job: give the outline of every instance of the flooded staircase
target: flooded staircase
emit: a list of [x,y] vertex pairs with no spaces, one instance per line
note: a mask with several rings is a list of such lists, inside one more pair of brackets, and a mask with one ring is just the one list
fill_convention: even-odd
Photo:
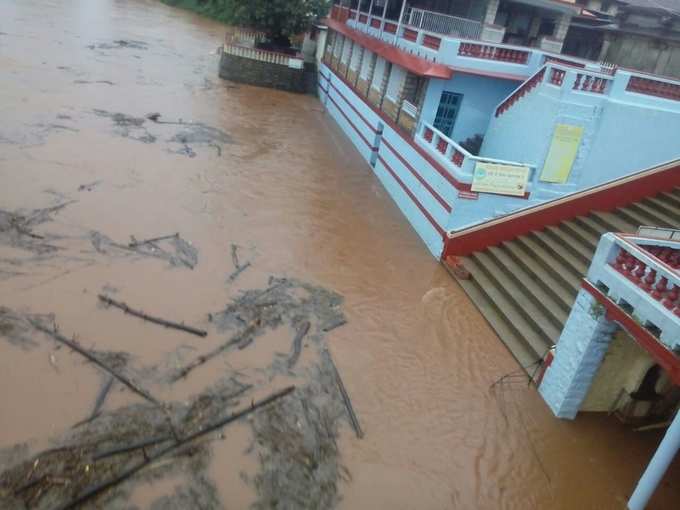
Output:
[[601,236],[604,232],[620,232],[635,233],[640,225],[680,229],[680,187],[608,212],[593,212],[515,238],[471,253],[459,259],[469,276],[445,265],[460,284],[522,366],[529,367],[544,356],[549,348],[557,342]]

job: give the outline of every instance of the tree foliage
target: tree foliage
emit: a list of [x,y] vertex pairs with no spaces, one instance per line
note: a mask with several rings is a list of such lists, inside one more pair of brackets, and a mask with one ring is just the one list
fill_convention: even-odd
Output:
[[246,26],[267,32],[274,39],[284,37],[288,37],[302,33],[307,29],[311,21],[327,13],[330,1],[326,0],[231,0],[233,4],[233,20],[235,24]]
[[273,40],[282,39],[305,32],[311,21],[326,14],[330,7],[330,0],[163,0],[168,4],[193,10],[231,24],[244,26],[266,32]]

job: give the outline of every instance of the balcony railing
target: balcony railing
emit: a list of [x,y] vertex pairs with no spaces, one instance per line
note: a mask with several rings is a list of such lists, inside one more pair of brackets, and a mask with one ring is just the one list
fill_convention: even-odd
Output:
[[293,57],[287,54],[232,44],[225,43],[223,47],[223,52],[232,55],[259,61],[277,64],[296,69],[303,69],[305,61],[301,58]]
[[452,35],[467,39],[479,39],[482,31],[482,23],[478,21],[447,15],[415,8],[408,8],[404,15],[403,23],[418,29],[445,35]]
[[531,166],[525,164],[514,162],[476,156],[472,154],[460,145],[429,124],[424,122],[421,125],[416,137],[416,141],[440,161],[445,160],[444,167],[458,180],[465,183],[471,183],[477,162],[482,162],[524,167]]
[[680,242],[657,240],[628,235],[606,234],[602,237],[588,275],[588,279],[632,317],[655,336],[669,349],[680,349],[680,338],[676,337],[680,325]]

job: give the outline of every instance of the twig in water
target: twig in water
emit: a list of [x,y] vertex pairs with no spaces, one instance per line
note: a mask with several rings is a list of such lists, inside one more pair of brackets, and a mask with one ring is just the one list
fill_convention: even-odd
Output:
[[131,390],[157,406],[161,406],[161,403],[154,397],[125,376],[121,374],[81,346],[78,343],[67,338],[63,335],[46,327],[37,320],[29,318],[29,321],[33,327],[51,337],[55,340],[67,346],[88,360],[101,368],[117,379]]
[[83,504],[108,489],[118,485],[149,465],[186,444],[227,425],[289,394],[295,390],[295,386],[290,386],[244,409],[207,425],[178,441],[159,450],[155,453],[146,457],[142,460],[110,479],[90,486],[72,500],[60,506],[55,510],[71,510]]
[[174,438],[172,435],[166,435],[141,441],[124,446],[115,448],[98,453],[93,456],[93,460],[96,461],[113,456],[138,450],[146,447],[151,446],[168,441]]
[[105,295],[99,294],[98,297],[102,302],[120,309],[127,313],[147,321],[167,327],[180,330],[199,336],[203,337],[207,336],[207,331],[185,325],[186,324],[169,321],[164,319],[148,315],[141,311],[130,308],[126,303],[117,301]]
[[171,239],[179,237],[179,233],[175,233],[175,234],[163,236],[147,239],[141,241],[137,241],[132,235],[131,237],[131,241],[127,246],[131,248],[135,248],[145,244],[153,243],[159,241]]
[[173,382],[185,377],[193,370],[215,357],[233,345],[238,344],[239,348],[246,341],[250,339],[260,325],[260,319],[258,318],[253,321],[242,331],[233,336],[230,340],[209,352],[198,357],[181,369],[178,372],[171,380]]
[[238,246],[234,244],[231,244],[231,252],[232,262],[233,264],[235,269],[239,269],[240,267],[239,259],[237,254]]
[[329,351],[325,350],[324,352],[328,359],[333,370],[338,388],[340,392],[349,416],[351,424],[355,432],[356,436],[361,439],[365,436],[362,430],[357,417],[355,413],[350,399],[340,375]]
[[90,422],[99,416],[102,407],[112,387],[115,380],[111,375],[101,389],[96,399],[92,412],[89,417],[75,424],[72,428],[77,428],[77,427]]
[[310,322],[305,320],[299,327],[296,333],[295,337],[293,341],[293,351],[289,359],[287,365],[290,370],[297,362],[301,353],[302,343],[303,338],[306,336],[310,328]]
[[248,262],[243,265],[239,267],[233,272],[232,272],[228,278],[228,282],[233,282],[239,275],[251,265],[251,262]]

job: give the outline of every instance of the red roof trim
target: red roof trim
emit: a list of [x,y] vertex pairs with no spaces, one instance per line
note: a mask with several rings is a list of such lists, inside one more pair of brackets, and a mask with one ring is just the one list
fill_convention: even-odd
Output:
[[389,61],[400,66],[417,75],[433,78],[446,79],[450,79],[453,75],[453,70],[445,65],[434,63],[417,56],[407,53],[393,45],[384,42],[368,35],[364,34],[349,27],[345,24],[332,19],[326,19],[326,23],[328,27],[342,34]]

